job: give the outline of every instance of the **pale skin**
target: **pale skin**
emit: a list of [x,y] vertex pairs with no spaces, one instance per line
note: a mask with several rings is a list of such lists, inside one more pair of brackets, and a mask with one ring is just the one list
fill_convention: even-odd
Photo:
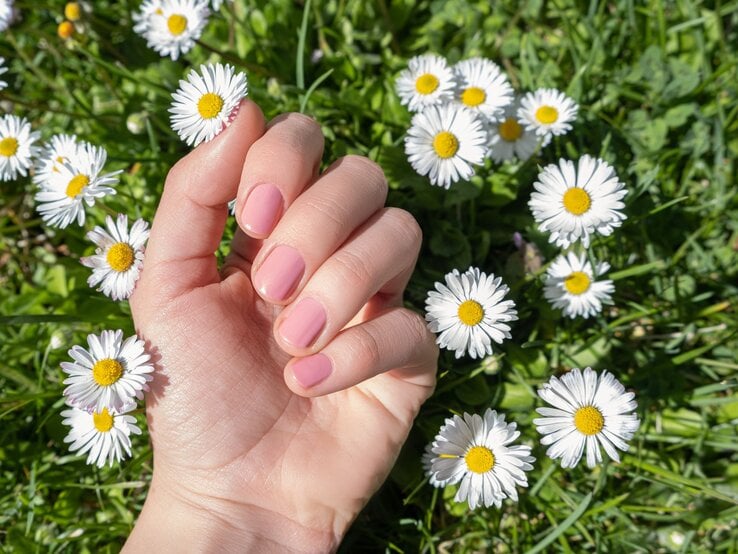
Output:
[[[414,268],[421,242],[420,228],[409,212],[384,207],[388,187],[380,167],[364,157],[350,156],[339,160],[318,175],[324,140],[318,124],[306,116],[286,113],[267,124],[258,106],[247,99],[232,124],[210,143],[202,144],[175,165],[169,173],[147,247],[144,270],[130,301],[136,328],[155,358],[157,371],[145,404],[154,455],[154,476],[144,507],[124,549],[128,552],[334,552],[355,517],[386,478],[422,404],[434,390],[438,351],[421,315],[402,307],[402,294]],[[238,228],[227,260],[219,269],[215,255],[227,221],[227,202],[235,197]],[[274,253],[299,260],[286,267],[279,259],[268,272],[264,262]],[[313,307],[287,323],[299,305]]]

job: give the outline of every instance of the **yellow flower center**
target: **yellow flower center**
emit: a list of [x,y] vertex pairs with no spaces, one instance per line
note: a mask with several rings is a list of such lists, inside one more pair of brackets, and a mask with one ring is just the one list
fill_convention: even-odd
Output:
[[0,140],[0,155],[8,157],[15,155],[18,149],[18,142],[16,138],[12,137],[7,137]]
[[61,22],[58,26],[57,31],[58,36],[63,39],[69,39],[73,35],[75,30],[74,25],[71,21],[66,20]]
[[591,283],[591,278],[585,273],[580,271],[576,271],[568,275],[564,280],[565,287],[569,293],[576,295],[582,294],[588,290]]
[[598,409],[591,405],[578,408],[574,415],[574,424],[577,430],[583,434],[588,436],[595,435],[603,429],[604,425],[604,417],[599,409]]
[[537,109],[535,114],[535,118],[542,124],[551,124],[557,121],[558,117],[558,112],[555,107],[544,105]]
[[483,320],[484,314],[484,310],[480,303],[473,300],[468,300],[459,305],[458,312],[458,316],[462,323],[468,326],[476,326]]
[[439,85],[439,81],[437,77],[429,73],[426,73],[417,78],[415,84],[417,92],[425,95],[430,94],[436,90]]
[[221,112],[224,102],[222,97],[214,93],[207,93],[202,96],[198,102],[198,111],[202,118],[206,119],[210,119],[217,116]]
[[105,386],[110,386],[119,380],[123,373],[123,367],[121,363],[113,359],[108,358],[97,361],[92,368],[93,379],[98,385]]
[[125,272],[133,265],[135,256],[133,248],[128,243],[120,242],[112,245],[109,249],[106,256],[107,262],[114,271],[119,272]]
[[572,187],[566,191],[563,197],[563,202],[565,209],[574,215],[582,215],[590,209],[591,203],[591,198],[587,192],[580,188]]
[[507,142],[515,142],[523,135],[523,127],[513,118],[509,117],[498,126],[500,137]]
[[480,474],[489,472],[494,467],[495,461],[494,455],[490,449],[482,446],[474,446],[465,454],[465,461],[469,470],[472,472]]
[[69,2],[65,5],[64,12],[65,18],[71,21],[75,21],[79,20],[81,12],[80,4],[77,2]]
[[471,107],[475,107],[481,104],[485,101],[486,97],[485,92],[481,88],[475,87],[469,87],[462,92],[461,99],[462,103],[467,106]]
[[68,197],[73,198],[77,197],[82,191],[89,183],[89,179],[86,175],[82,174],[78,174],[70,180],[68,184],[65,192]]
[[179,36],[186,30],[187,26],[187,19],[184,15],[178,14],[172,14],[167,20],[167,26],[170,33],[175,36]]
[[109,412],[107,408],[102,408],[104,409],[100,412],[93,413],[93,422],[96,429],[101,432],[108,432],[113,427],[114,421],[112,416]]
[[434,150],[439,157],[443,159],[447,159],[453,157],[459,149],[459,142],[455,135],[447,131],[442,131],[436,135],[433,141],[433,146]]

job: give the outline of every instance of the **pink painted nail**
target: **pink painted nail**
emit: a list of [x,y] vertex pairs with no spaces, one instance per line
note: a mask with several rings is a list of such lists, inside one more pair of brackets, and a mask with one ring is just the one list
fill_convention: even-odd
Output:
[[271,251],[254,276],[253,284],[263,297],[277,301],[286,299],[296,288],[305,271],[305,262],[295,248],[280,244]]
[[248,196],[243,209],[241,221],[247,231],[255,235],[262,236],[266,236],[272,231],[283,208],[283,198],[279,190],[276,186],[269,184],[263,184],[255,187]]
[[293,374],[300,385],[305,388],[310,388],[325,380],[332,373],[332,365],[329,358],[323,354],[317,354],[300,359],[292,365]]
[[311,298],[305,298],[298,303],[279,327],[279,333],[285,341],[294,346],[300,348],[304,348],[310,345],[316,338],[325,325],[327,317],[324,309],[319,302]]

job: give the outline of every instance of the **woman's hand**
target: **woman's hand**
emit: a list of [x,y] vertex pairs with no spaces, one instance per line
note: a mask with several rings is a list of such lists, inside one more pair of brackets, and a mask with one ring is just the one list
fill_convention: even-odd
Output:
[[[319,176],[317,172],[324,146],[319,124],[304,115],[286,114],[267,124],[255,103],[244,101],[234,122],[213,141],[199,146],[171,169],[152,228],[144,270],[130,303],[138,333],[148,343],[158,367],[147,401],[147,415],[154,453],[154,476],[146,504],[125,548],[129,551],[329,551],[336,548],[349,525],[389,473],[422,402],[433,392],[438,351],[422,317],[402,307],[402,294],[416,262],[422,234],[413,217],[403,210],[383,207],[388,189],[381,169],[367,158],[348,156],[338,160]],[[228,257],[219,271],[215,255],[228,217],[227,202],[237,196],[237,231]]]

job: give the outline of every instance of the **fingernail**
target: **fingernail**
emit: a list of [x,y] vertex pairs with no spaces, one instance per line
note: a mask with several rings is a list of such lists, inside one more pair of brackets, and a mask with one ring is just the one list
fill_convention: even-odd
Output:
[[301,256],[294,248],[285,245],[281,245],[276,247],[271,251],[254,276],[254,286],[264,298],[280,301],[286,299],[295,289],[304,273],[305,264]]
[[332,373],[332,365],[329,358],[323,354],[317,354],[297,360],[293,365],[292,370],[295,378],[303,388],[309,388],[318,384],[327,378]]
[[286,342],[296,347],[303,348],[309,346],[316,338],[325,325],[327,317],[324,309],[319,302],[311,298],[305,298],[296,305],[279,327],[279,333]]
[[279,190],[276,186],[269,184],[263,184],[255,187],[250,193],[243,208],[241,221],[244,226],[246,231],[256,235],[265,236],[271,233],[283,208],[283,198]]

